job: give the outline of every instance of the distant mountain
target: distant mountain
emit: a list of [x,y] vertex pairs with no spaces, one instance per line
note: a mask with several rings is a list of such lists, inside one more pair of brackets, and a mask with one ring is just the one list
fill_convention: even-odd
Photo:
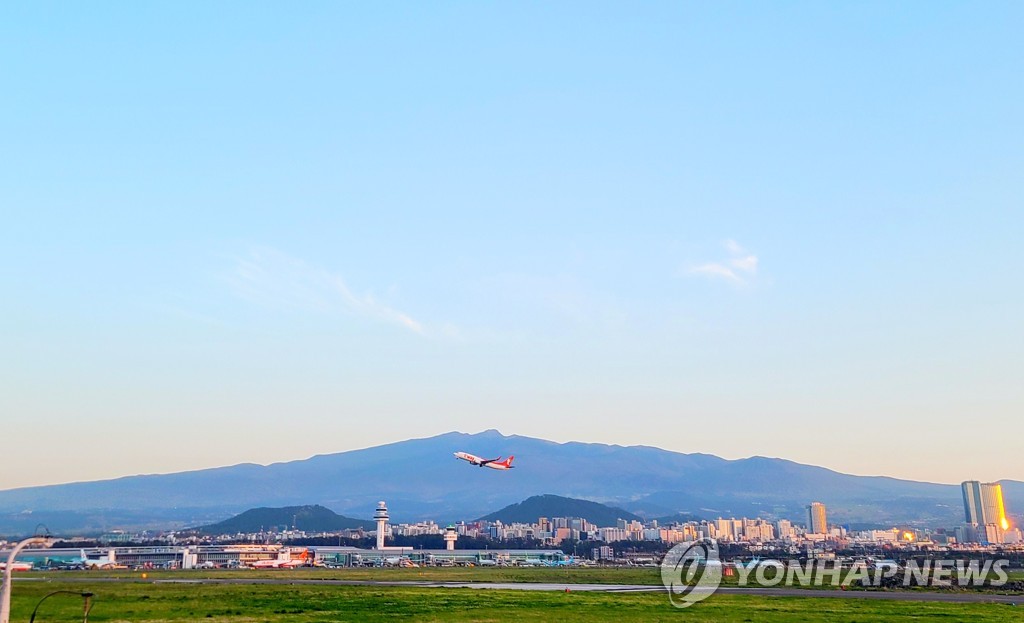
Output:
[[0,535],[15,537],[26,536],[46,532],[64,537],[95,537],[114,530],[125,530],[132,531],[177,529],[206,522],[214,521],[223,517],[223,513],[212,512],[208,509],[166,509],[156,512],[152,509],[112,508],[94,508],[78,510],[34,510],[28,509],[18,512],[0,512]]
[[695,521],[699,521],[706,518],[690,513],[673,513],[675,514],[654,518],[658,521],[659,525],[669,525],[675,523],[685,523]]
[[[655,518],[681,512],[706,517],[781,517],[805,523],[807,505],[813,500],[827,504],[830,522],[886,525],[916,523],[950,526],[963,521],[960,486],[851,475],[780,459],[762,457],[728,460],[705,454],[683,454],[650,447],[579,443],[559,443],[521,436],[505,436],[494,430],[475,434],[453,433],[266,466],[250,464],[163,475],[130,476],[121,479],[0,491],[0,534],[10,533],[13,527],[3,517],[20,517],[19,526],[27,525],[27,515],[55,511],[75,511],[82,517],[100,517],[105,530],[116,526],[116,519],[129,514],[132,524],[205,525],[258,506],[277,507],[317,503],[350,516],[370,516],[378,500],[386,500],[394,521],[432,519],[442,522],[476,517],[542,492],[614,505],[641,516]],[[478,468],[452,458],[452,452],[461,450],[484,456],[516,455],[516,470],[500,471]],[[1006,506],[1013,512],[1024,510],[1024,483],[1005,481]],[[68,530],[85,529],[66,524]]]
[[294,529],[310,532],[325,532],[361,528],[369,530],[376,528],[373,521],[355,519],[340,515],[320,505],[306,505],[277,508],[264,507],[251,509],[221,522],[197,528],[199,532],[216,535],[259,532],[273,530]]
[[549,494],[531,497],[521,502],[512,504],[481,518],[486,521],[501,521],[505,523],[535,523],[539,517],[571,517],[582,518],[600,527],[615,526],[618,519],[624,519],[629,521],[642,519],[640,517],[625,510],[586,500],[570,498]]

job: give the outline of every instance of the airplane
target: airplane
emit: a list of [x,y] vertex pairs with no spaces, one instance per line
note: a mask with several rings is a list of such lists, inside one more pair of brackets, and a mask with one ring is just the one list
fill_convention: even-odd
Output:
[[301,565],[303,561],[297,561],[278,559],[269,559],[267,560],[259,560],[248,563],[248,566],[255,569],[271,569],[292,568]]
[[503,470],[507,470],[515,467],[511,464],[515,457],[511,455],[503,461],[500,456],[496,459],[486,459],[464,452],[454,452],[455,458],[466,461],[473,465],[481,467],[488,467],[492,469]]
[[109,550],[106,556],[101,555],[97,558],[89,558],[83,548],[80,552],[82,566],[86,569],[123,569],[128,568],[124,565],[120,565],[116,562],[116,558],[114,550]]
[[308,550],[304,550],[293,558],[289,552],[286,552],[284,556],[276,559],[252,561],[248,566],[257,569],[271,569],[294,568],[307,565],[309,561],[310,555]]
[[[17,562],[17,561],[11,564],[11,571],[29,571],[33,569],[33,564],[25,562]],[[6,570],[7,564],[6,562],[0,562],[0,570]]]
[[573,555],[564,559],[545,561],[543,562],[544,566],[555,567],[561,567],[579,564]]
[[306,565],[306,561],[303,559],[293,559],[289,560],[281,559],[274,559],[270,560],[260,560],[249,563],[249,567],[257,569],[290,569]]
[[891,573],[895,573],[900,570],[900,566],[895,560],[889,559],[873,559],[869,558],[867,561],[868,566],[873,570]]

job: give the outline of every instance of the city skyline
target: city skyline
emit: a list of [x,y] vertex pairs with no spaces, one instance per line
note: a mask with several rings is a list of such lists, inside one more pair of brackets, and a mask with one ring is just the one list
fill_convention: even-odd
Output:
[[[1024,167],[1020,113],[1021,4],[882,3],[754,5],[709,3],[356,5],[316,2],[293,6],[187,2],[168,4],[8,4],[0,7],[0,52],[8,62],[0,119],[5,146],[0,155],[0,347],[0,404],[5,463],[23,467],[0,471],[0,489],[253,463],[268,464],[440,434],[495,428],[544,439],[642,445],[727,458],[771,456],[848,473],[957,484],[965,478],[1024,481],[1021,364],[1024,290],[1015,286],[1024,257],[1019,173]],[[970,473],[956,459],[971,452]]]
[[[331,529],[299,527],[294,515],[283,517],[288,524],[267,524],[262,516],[258,529],[239,527],[238,522],[249,513],[300,510],[311,507],[268,508],[252,509],[221,522],[233,524],[229,530],[218,524],[177,529],[136,531],[113,530],[96,537],[97,542],[130,544],[142,540],[229,542],[285,542],[296,538],[336,536],[352,539],[372,539],[376,550],[389,549],[392,537],[413,537],[451,533],[455,536],[481,537],[501,541],[511,539],[534,539],[546,546],[557,546],[563,539],[602,541],[606,543],[630,541],[661,541],[669,543],[708,538],[726,542],[743,542],[753,544],[786,541],[803,545],[846,542],[899,545],[914,548],[933,545],[1024,547],[1024,534],[1015,526],[1005,527],[1006,541],[979,541],[976,534],[964,531],[964,526],[910,526],[904,523],[887,528],[850,528],[845,525],[829,525],[825,519],[824,505],[812,501],[805,523],[772,516],[723,516],[684,520],[664,518],[619,518],[613,521],[596,521],[577,514],[551,514],[526,520],[478,519],[456,519],[443,522],[427,519],[410,522],[393,522],[389,520],[386,501],[378,501],[372,519],[362,523],[376,523],[372,528],[366,526]],[[247,523],[254,527],[257,523],[250,518]],[[606,511],[622,510],[605,506]]]

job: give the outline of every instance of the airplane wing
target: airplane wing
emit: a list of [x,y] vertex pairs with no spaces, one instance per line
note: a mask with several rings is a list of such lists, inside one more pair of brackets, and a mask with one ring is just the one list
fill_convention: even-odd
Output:
[[478,465],[482,466],[486,465],[490,463],[500,462],[502,457],[500,456],[495,459],[482,459]]

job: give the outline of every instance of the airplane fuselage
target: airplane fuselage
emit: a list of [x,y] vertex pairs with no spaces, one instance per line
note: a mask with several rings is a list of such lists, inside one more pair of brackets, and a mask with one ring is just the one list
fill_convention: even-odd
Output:
[[[33,568],[33,564],[24,562],[15,562],[11,564],[11,571],[31,571]],[[0,570],[6,570],[7,564],[0,562]]]
[[498,470],[507,470],[513,468],[511,464],[514,458],[513,456],[509,456],[508,459],[503,460],[500,456],[495,459],[487,459],[465,452],[455,452],[454,455],[457,459],[466,461],[473,465],[481,467],[486,467]]

